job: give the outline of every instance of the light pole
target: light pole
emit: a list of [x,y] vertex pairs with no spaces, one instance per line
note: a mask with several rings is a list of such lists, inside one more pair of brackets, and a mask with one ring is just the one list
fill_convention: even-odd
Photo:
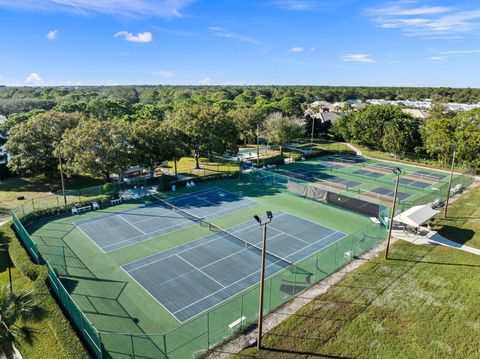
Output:
[[260,128],[259,130],[260,125],[258,121],[257,123],[256,135],[257,139],[257,167],[259,167],[259,132]]
[[396,202],[398,189],[399,179],[401,173],[401,169],[400,168],[396,168],[392,170],[392,171],[396,177],[394,194],[391,213],[390,217],[388,235],[387,240],[387,244],[385,254],[385,259],[388,259],[389,247],[390,243],[393,224],[393,218],[395,214]]
[[261,349],[262,332],[263,320],[263,311],[264,289],[265,268],[266,246],[266,241],[267,225],[273,220],[273,216],[271,211],[266,211],[268,221],[262,221],[258,215],[254,215],[255,220],[259,223],[263,230],[262,233],[262,248],[261,267],[260,278],[259,301],[258,326],[257,348]]
[[63,172],[63,168],[62,163],[61,156],[59,153],[58,157],[59,163],[60,175],[61,179],[62,195],[63,195],[64,203],[67,204],[67,201],[65,193],[64,177]]
[[455,156],[456,152],[454,149],[453,153],[451,167],[450,175],[449,179],[448,188],[446,195],[446,199],[444,211],[443,215],[443,219],[447,217],[448,206],[450,197],[450,193],[453,175],[454,168],[455,164]]
[[310,150],[312,153],[313,147],[314,130],[315,126],[315,118],[312,114],[312,122],[311,139]]

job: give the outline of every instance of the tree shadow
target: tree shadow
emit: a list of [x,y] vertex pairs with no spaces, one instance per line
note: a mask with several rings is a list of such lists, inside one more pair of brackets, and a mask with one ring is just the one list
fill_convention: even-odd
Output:
[[437,232],[441,235],[450,240],[460,244],[465,244],[473,238],[475,234],[475,230],[460,228],[455,226],[447,225],[443,225],[441,229]]
[[300,351],[288,349],[282,349],[265,346],[262,349],[262,350],[279,353],[288,354],[299,355],[311,357],[325,358],[340,359],[353,359],[352,357],[338,356],[336,355],[317,353],[309,351]]

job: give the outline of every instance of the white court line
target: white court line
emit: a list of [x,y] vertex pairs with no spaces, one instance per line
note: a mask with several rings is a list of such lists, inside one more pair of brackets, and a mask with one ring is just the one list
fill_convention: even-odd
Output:
[[82,232],[80,233],[83,233],[91,242],[104,253],[107,253],[104,249],[97,244],[91,237],[87,234],[78,226],[76,225],[78,224],[73,223],[76,228]]
[[[164,235],[177,231],[175,230],[179,230],[190,227],[190,226],[181,227],[178,229],[176,229],[172,227],[177,227],[177,223],[166,227],[163,227],[155,231],[146,233],[142,235],[135,236],[118,242],[113,243],[106,246],[104,247],[106,248],[122,243],[130,241],[141,237],[147,234],[146,238],[139,241],[137,241],[129,245],[119,248],[117,249],[122,249],[138,243],[140,243],[147,240],[155,238],[155,236],[152,237],[148,236],[164,230],[168,230],[165,232],[161,234]],[[169,229],[171,228],[172,228],[174,229],[170,230]]]
[[223,290],[225,287],[225,286],[216,280],[206,273],[200,268],[198,268],[194,266],[189,262],[184,259],[177,254],[176,256],[186,263],[191,266],[204,275],[209,278],[213,281],[215,282],[222,287]]
[[122,215],[119,215],[118,217],[123,220],[123,221],[131,226],[140,232],[144,234],[146,234],[146,232],[145,232],[133,224],[128,221],[124,218],[123,219]]
[[[192,303],[185,307],[174,312],[175,314],[184,310],[216,294],[222,290],[222,289],[214,292]],[[296,254],[296,253],[305,249],[313,245],[321,242],[335,234],[340,233],[344,234],[343,232],[335,231],[335,232],[303,248],[291,254],[292,255]],[[243,280],[260,272],[260,270],[258,270],[239,280],[234,282],[228,286],[223,289],[225,289],[230,287]],[[196,314],[188,319],[189,320],[200,315],[205,312],[210,310],[214,307],[220,304],[226,300],[223,300],[215,305],[210,307],[205,310],[201,312]],[[258,284],[255,284],[251,286],[244,289],[235,295],[236,296],[245,291],[253,287]],[[265,267],[267,268],[273,265],[284,261],[277,261]],[[265,278],[268,278],[276,274],[286,268],[284,268]],[[339,240],[346,236],[338,239]],[[315,253],[313,252],[308,255]],[[300,259],[300,260],[304,259],[305,258]],[[227,300],[231,298],[227,298]],[[321,249],[317,250],[320,251]]]
[[[276,237],[282,234],[284,234],[308,244],[307,246],[303,247],[296,251],[290,254],[289,257],[312,246],[324,241],[333,236],[339,233],[345,234],[344,233],[319,224],[313,222],[305,219],[307,221],[314,224],[319,225],[325,228],[332,230],[332,233],[327,236],[321,238],[313,243],[309,244],[296,236],[291,235],[280,230],[275,228],[274,229],[280,233],[272,238]],[[174,312],[175,314],[184,310],[216,294],[221,291],[230,287],[241,281],[258,273],[260,271],[258,270],[232,283],[228,286],[214,292]],[[206,310],[196,314],[188,319],[187,321],[205,312],[222,303],[223,301],[217,304],[206,309]],[[257,225],[252,224],[251,226],[243,227],[235,231],[231,232],[232,234],[247,229]],[[212,241],[209,241],[175,254],[176,255],[197,247],[204,245]],[[285,261],[279,260],[274,262],[267,266],[267,268],[271,266]],[[169,257],[164,257],[149,263],[145,265],[148,265],[157,262],[158,260],[162,260]],[[174,280],[184,276],[182,275],[177,277],[173,278],[168,281],[161,283],[167,283]],[[230,257],[236,255],[248,249],[244,249],[244,250],[236,252],[228,257]],[[223,259],[228,258],[226,257],[210,263],[206,266],[208,266]],[[282,212],[276,216],[277,218],[288,213]],[[255,285],[243,289],[240,293]],[[187,261],[186,262],[191,265],[195,268],[199,269]],[[271,276],[279,272],[280,270],[270,275]],[[176,318],[178,320],[183,323],[183,322]],[[219,239],[216,238],[212,240]],[[200,268],[207,267],[204,266]],[[340,240],[341,238],[337,239]]]

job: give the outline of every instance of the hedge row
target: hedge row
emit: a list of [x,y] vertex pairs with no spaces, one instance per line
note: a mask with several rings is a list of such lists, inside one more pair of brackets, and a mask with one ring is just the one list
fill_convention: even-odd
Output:
[[76,331],[65,316],[62,310],[55,300],[49,288],[48,273],[46,266],[37,265],[32,262],[25,249],[19,240],[16,234],[12,223],[8,222],[0,228],[3,233],[3,240],[9,243],[10,257],[15,267],[26,277],[32,281],[35,290],[34,293],[36,299],[49,312],[45,320],[51,330],[61,346],[52,347],[52,351],[61,351],[68,359],[81,359],[89,357],[88,353],[77,335]]

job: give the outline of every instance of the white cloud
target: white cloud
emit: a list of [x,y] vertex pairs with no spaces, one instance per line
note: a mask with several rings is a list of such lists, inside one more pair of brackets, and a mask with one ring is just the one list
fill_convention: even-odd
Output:
[[277,1],[273,1],[273,4],[277,6],[278,8],[286,10],[301,11],[308,11],[313,9],[317,7],[317,5],[312,1],[289,0],[279,0]]
[[345,54],[343,57],[343,61],[352,62],[371,63],[375,62],[373,61],[375,60],[371,59],[370,55],[366,54]]
[[440,52],[441,55],[465,55],[476,54],[480,53],[480,49],[472,49],[470,50],[462,50],[444,51]]
[[7,8],[18,9],[28,11],[59,12],[65,12],[86,15],[93,13],[99,13],[117,16],[132,17],[136,18],[141,17],[149,17],[156,16],[168,18],[178,17],[182,16],[181,11],[185,8],[192,4],[195,0],[44,0],[40,1],[36,0],[0,0],[0,7]]
[[211,79],[209,77],[205,77],[201,79],[198,82],[198,84],[203,86],[210,85],[211,83]]
[[304,51],[304,48],[300,47],[294,47],[290,49],[292,50],[290,51],[297,53]]
[[239,41],[256,45],[261,45],[261,42],[253,38],[239,34],[234,33],[230,32],[226,29],[219,27],[208,27],[209,30],[213,32],[215,36],[230,39]]
[[376,24],[381,27],[392,29],[399,29],[407,35],[428,38],[459,39],[466,34],[477,32],[479,27],[480,13],[480,9],[461,9],[452,7],[438,6],[417,6],[417,1],[401,1],[388,6],[369,9],[368,13]]
[[58,34],[58,30],[52,30],[47,33],[47,38],[50,40],[54,40],[56,39]]
[[153,37],[151,32],[145,32],[139,33],[135,35],[126,31],[120,31],[115,34],[114,37],[122,37],[127,41],[132,42],[143,43],[147,43],[153,41]]
[[175,72],[163,70],[158,70],[160,71],[153,71],[152,74],[162,77],[167,78],[172,78],[176,76]]
[[30,85],[37,85],[41,83],[42,83],[43,80],[42,79],[38,73],[32,73],[28,75],[25,81],[25,84]]

